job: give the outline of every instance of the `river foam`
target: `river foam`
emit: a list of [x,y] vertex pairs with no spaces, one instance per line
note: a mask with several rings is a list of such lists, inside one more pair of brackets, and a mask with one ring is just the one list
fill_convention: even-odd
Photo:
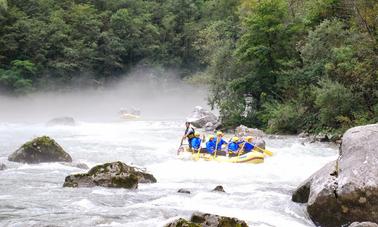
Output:
[[[265,163],[259,165],[223,163],[185,160],[179,159],[176,153],[183,130],[183,122],[167,121],[137,121],[96,123],[80,122],[74,127],[61,126],[47,127],[43,124],[24,124],[4,123],[0,124],[0,162],[5,163],[9,169],[0,172],[0,226],[33,226],[46,225],[71,226],[162,226],[170,220],[180,217],[188,217],[195,211],[206,212],[235,217],[245,220],[252,226],[314,226],[306,215],[305,206],[291,202],[291,193],[297,185],[326,163],[336,158],[337,150],[334,146],[318,143],[304,143],[295,137],[281,137],[274,139],[266,139],[268,149],[274,152],[274,156],[265,159]],[[48,135],[55,139],[73,158],[74,162],[86,163],[90,167],[101,163],[120,160],[126,163],[145,168],[157,178],[158,184],[140,184],[137,190],[98,188],[62,188],[64,178],[69,174],[87,171],[57,163],[48,163],[33,165],[7,162],[7,156],[26,141],[40,135]],[[211,192],[216,185],[222,185],[227,193]],[[190,194],[176,193],[179,188],[189,189]]]

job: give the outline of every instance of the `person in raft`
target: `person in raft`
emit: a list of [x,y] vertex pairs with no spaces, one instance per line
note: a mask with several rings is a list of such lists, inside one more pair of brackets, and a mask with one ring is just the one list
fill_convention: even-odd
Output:
[[215,150],[216,146],[216,142],[215,137],[214,135],[210,135],[209,138],[208,142],[206,144],[206,150],[209,154],[213,154]]
[[238,136],[237,138],[236,136],[231,139],[231,143],[228,144],[228,149],[230,156],[235,156],[239,152],[240,144],[244,143],[242,142],[240,142]]
[[216,136],[216,146],[215,144],[216,155],[226,155],[226,152],[222,151],[222,146],[226,144],[228,144],[223,138],[223,133],[221,131],[217,131]]
[[190,151],[192,148],[192,141],[195,136],[195,131],[193,127],[191,127],[191,123],[190,122],[186,122],[185,124],[186,128],[184,135],[181,141],[181,145],[186,137],[187,138]]
[[245,139],[244,143],[244,147],[243,152],[246,153],[251,152],[254,148],[255,146],[253,142],[253,137],[251,136],[247,136]]
[[199,150],[201,146],[201,143],[200,134],[197,132],[194,133],[194,138],[191,139],[191,148],[195,151],[193,152],[198,152],[198,150]]

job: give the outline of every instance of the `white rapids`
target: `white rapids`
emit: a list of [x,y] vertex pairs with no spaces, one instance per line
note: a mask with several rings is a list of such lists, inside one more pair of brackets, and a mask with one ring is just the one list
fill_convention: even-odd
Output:
[[[274,152],[274,156],[266,158],[264,164],[238,164],[183,160],[179,159],[176,153],[183,130],[183,122],[165,120],[167,121],[137,121],[106,123],[89,123],[81,122],[75,127],[61,126],[47,127],[43,124],[34,124],[26,123],[20,124],[0,123],[0,163],[7,165],[8,169],[0,171],[0,226],[152,226],[162,226],[170,221],[180,217],[188,218],[195,211],[205,212],[239,218],[245,221],[251,226],[314,226],[306,213],[304,205],[291,202],[291,192],[305,179],[329,161],[336,159],[337,148],[328,144],[314,143],[303,143],[296,137],[283,137],[266,139],[268,149]],[[62,188],[66,175],[87,171],[58,163],[48,163],[33,165],[14,163],[7,161],[7,156],[27,141],[40,135],[47,135],[53,138],[72,156],[75,163],[84,163],[91,167],[97,164],[118,160],[144,168],[158,179],[158,184],[139,184],[138,190],[114,189],[97,187],[91,188]],[[216,185],[222,185],[227,193],[210,192]],[[191,194],[176,193],[181,187],[190,190]]]

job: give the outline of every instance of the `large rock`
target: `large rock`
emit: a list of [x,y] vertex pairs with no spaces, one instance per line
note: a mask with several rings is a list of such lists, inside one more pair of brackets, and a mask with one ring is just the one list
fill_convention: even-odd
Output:
[[195,213],[194,213],[189,221],[186,220],[181,218],[173,222],[166,225],[164,226],[167,227],[248,227],[248,225],[244,221],[234,218],[227,217],[210,214],[197,212]]
[[347,227],[378,227],[378,224],[370,222],[354,222]]
[[26,143],[8,157],[9,161],[28,163],[54,162],[72,162],[72,159],[70,155],[64,151],[62,147],[54,140],[47,136],[43,136],[34,139]]
[[303,183],[293,194],[293,200],[300,202],[307,202],[307,210],[311,219],[318,225],[325,226],[337,226],[346,225],[355,222],[367,221],[378,222],[378,124],[350,128],[344,135],[342,139],[342,145],[340,149],[340,155],[337,161],[328,164]]
[[5,164],[1,163],[0,164],[0,170],[5,170],[7,168]]
[[[295,191],[292,196],[292,201],[300,203],[307,203],[309,199],[310,193],[310,189],[314,191],[321,191],[319,190],[327,191],[323,188],[326,183],[330,189],[333,190],[334,185],[333,185],[336,173],[336,161],[331,161],[322,168],[316,172],[306,180],[300,185],[299,185]],[[318,185],[317,183],[319,182],[325,182]]]
[[187,121],[191,123],[194,127],[201,128],[205,127],[207,123],[211,123],[213,128],[215,128],[218,124],[219,126],[218,119],[212,112],[211,112],[205,109],[200,106],[196,106],[195,108],[189,117],[187,117]]
[[89,170],[88,173],[70,175],[66,177],[63,187],[91,187],[98,186],[119,188],[123,188],[134,189],[138,187],[138,183],[155,183],[156,181],[155,177],[151,174],[147,173],[142,170],[135,167],[129,166],[122,162],[118,161],[118,162],[107,163],[100,165],[98,165]]
[[235,130],[237,136],[238,135],[240,137],[250,136],[255,137],[264,137],[265,135],[265,134],[262,130],[255,128],[249,128],[243,125],[239,125]]
[[76,124],[75,120],[73,119],[75,118],[69,117],[58,117],[60,118],[56,118],[52,119],[45,124],[48,126],[55,126],[59,125],[68,126],[75,126]]
[[254,140],[252,142],[258,147],[264,149],[266,148],[266,144],[265,140],[264,140],[260,137],[256,137],[258,138],[254,138]]
[[235,130],[235,134],[239,137],[241,138],[242,137],[252,136],[253,138],[253,143],[257,146],[263,149],[265,149],[265,144],[266,144],[262,137],[266,136],[265,135],[265,134],[262,130],[254,128],[249,128],[243,125],[239,125]]

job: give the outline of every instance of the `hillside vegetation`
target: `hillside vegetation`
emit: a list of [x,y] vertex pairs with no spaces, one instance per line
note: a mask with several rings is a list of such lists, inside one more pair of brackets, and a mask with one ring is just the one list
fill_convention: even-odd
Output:
[[378,60],[377,49],[378,3],[374,0],[176,0],[40,0],[31,1],[10,0],[0,0],[0,91],[10,94],[25,94],[41,89],[54,89],[76,85],[97,86],[120,78],[137,65],[144,65],[162,70],[173,69],[180,72],[180,76],[196,84],[208,85],[210,90],[209,103],[219,109],[225,127],[232,127],[239,124],[264,128],[271,132],[296,133],[301,131],[318,132],[338,132],[354,126],[378,121]]

